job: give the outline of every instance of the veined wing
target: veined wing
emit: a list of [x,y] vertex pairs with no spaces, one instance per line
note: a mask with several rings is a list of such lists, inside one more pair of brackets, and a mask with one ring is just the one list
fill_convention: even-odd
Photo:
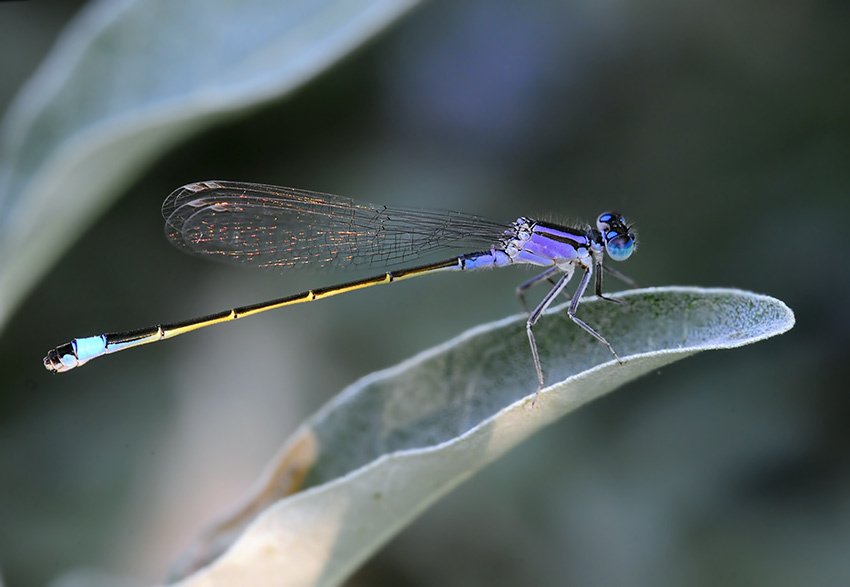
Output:
[[500,243],[510,225],[463,213],[441,210],[426,210],[361,203],[349,198],[303,190],[259,184],[222,181],[206,181],[183,186],[168,196],[162,207],[167,236],[174,245],[191,253],[237,264],[268,268],[333,267],[343,269],[398,266],[425,255],[452,250],[463,252],[485,250]]

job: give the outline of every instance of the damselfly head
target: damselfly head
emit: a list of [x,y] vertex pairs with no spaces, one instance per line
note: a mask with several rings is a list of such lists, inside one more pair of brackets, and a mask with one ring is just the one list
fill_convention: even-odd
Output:
[[636,238],[626,220],[621,214],[614,212],[605,212],[600,215],[597,220],[597,228],[600,233],[608,254],[614,261],[623,261],[630,257],[636,248]]

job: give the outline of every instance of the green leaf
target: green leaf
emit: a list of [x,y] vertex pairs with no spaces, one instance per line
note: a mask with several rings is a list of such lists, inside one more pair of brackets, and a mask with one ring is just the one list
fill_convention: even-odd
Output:
[[226,117],[292,91],[358,47],[414,5],[417,0],[223,0],[212,3],[201,0],[121,0],[94,2],[84,8],[65,31],[40,69],[18,95],[0,126],[0,325],[28,290],[65,248],[143,167],[175,143]]
[[213,529],[182,564],[184,569],[194,568],[235,541],[219,559],[178,584],[183,587],[264,584],[269,576],[284,585],[335,585],[345,579],[354,569],[433,502],[542,427],[631,380],[699,351],[735,348],[785,332],[795,324],[792,310],[774,298],[737,290],[671,287],[629,291],[616,296],[629,302],[621,306],[591,297],[580,308],[581,317],[605,335],[624,360],[618,364],[605,348],[569,321],[562,305],[545,316],[535,329],[548,386],[535,397],[536,383],[522,315],[472,329],[453,340],[353,384],[302,425],[279,453],[240,510]]

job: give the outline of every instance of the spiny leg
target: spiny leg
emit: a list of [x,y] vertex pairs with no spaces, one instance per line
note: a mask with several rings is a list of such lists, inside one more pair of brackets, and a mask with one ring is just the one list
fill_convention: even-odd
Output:
[[613,268],[608,265],[604,265],[603,269],[617,279],[618,279],[627,285],[631,287],[638,287],[638,283],[634,279]]
[[567,313],[569,317],[572,321],[607,347],[617,361],[622,364],[622,360],[619,357],[610,343],[600,334],[582,320],[575,315],[581,299],[589,283],[591,276],[591,272],[588,268],[584,268],[584,274],[574,294]]
[[[601,299],[619,304],[628,304],[627,300],[608,297],[602,293],[603,271],[608,272],[614,277],[633,287],[637,287],[637,283],[631,278],[615,269],[601,263],[596,264],[596,271],[595,294]],[[525,296],[526,291],[545,280],[554,286],[558,283],[552,276],[556,272],[558,268],[553,266],[523,282],[517,287],[516,292],[522,306],[527,314],[529,310]],[[571,296],[563,290],[562,293],[568,301],[572,300]]]
[[626,301],[606,296],[602,293],[603,271],[603,264],[600,262],[596,264],[595,285],[595,295],[601,299],[619,304],[626,304]]
[[[554,266],[518,285],[516,291],[517,295],[523,308],[526,313],[529,313],[529,309],[525,297],[525,292],[532,287],[544,281],[548,281],[554,288],[558,281],[551,276],[558,271],[558,267]],[[571,301],[571,297],[566,291],[562,290],[562,294],[567,301]]]
[[557,281],[555,286],[548,292],[527,319],[526,328],[532,353],[532,356],[539,384],[538,390],[544,387],[544,379],[535,338],[533,332],[533,327],[546,309],[563,290],[566,286],[572,276],[574,271],[572,267]]
[[516,293],[524,310],[527,314],[530,312],[525,295],[526,291],[545,280],[552,282],[552,275],[558,271],[558,267],[553,265],[542,272],[521,283],[516,289]]

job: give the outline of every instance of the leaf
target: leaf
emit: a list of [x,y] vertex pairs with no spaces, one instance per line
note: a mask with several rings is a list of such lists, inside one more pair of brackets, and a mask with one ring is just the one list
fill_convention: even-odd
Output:
[[785,332],[795,324],[792,311],[777,299],[738,290],[671,287],[628,291],[616,296],[630,302],[621,306],[592,298],[581,304],[580,315],[609,339],[624,361],[619,365],[605,348],[566,319],[563,305],[546,315],[535,330],[548,383],[535,399],[536,384],[522,315],[477,327],[446,343],[353,384],[302,425],[279,453],[241,509],[214,528],[183,563],[183,569],[193,568],[238,537],[219,559],[178,584],[184,587],[260,584],[305,585],[334,585],[344,580],[354,569],[433,502],[542,427],[627,382],[677,360],[704,350],[736,348]]
[[147,163],[177,142],[225,117],[293,91],[369,39],[415,4],[417,0],[228,0],[211,3],[200,0],[120,0],[93,2],[69,25],[40,69],[18,95],[0,126],[0,324],[61,252]]

